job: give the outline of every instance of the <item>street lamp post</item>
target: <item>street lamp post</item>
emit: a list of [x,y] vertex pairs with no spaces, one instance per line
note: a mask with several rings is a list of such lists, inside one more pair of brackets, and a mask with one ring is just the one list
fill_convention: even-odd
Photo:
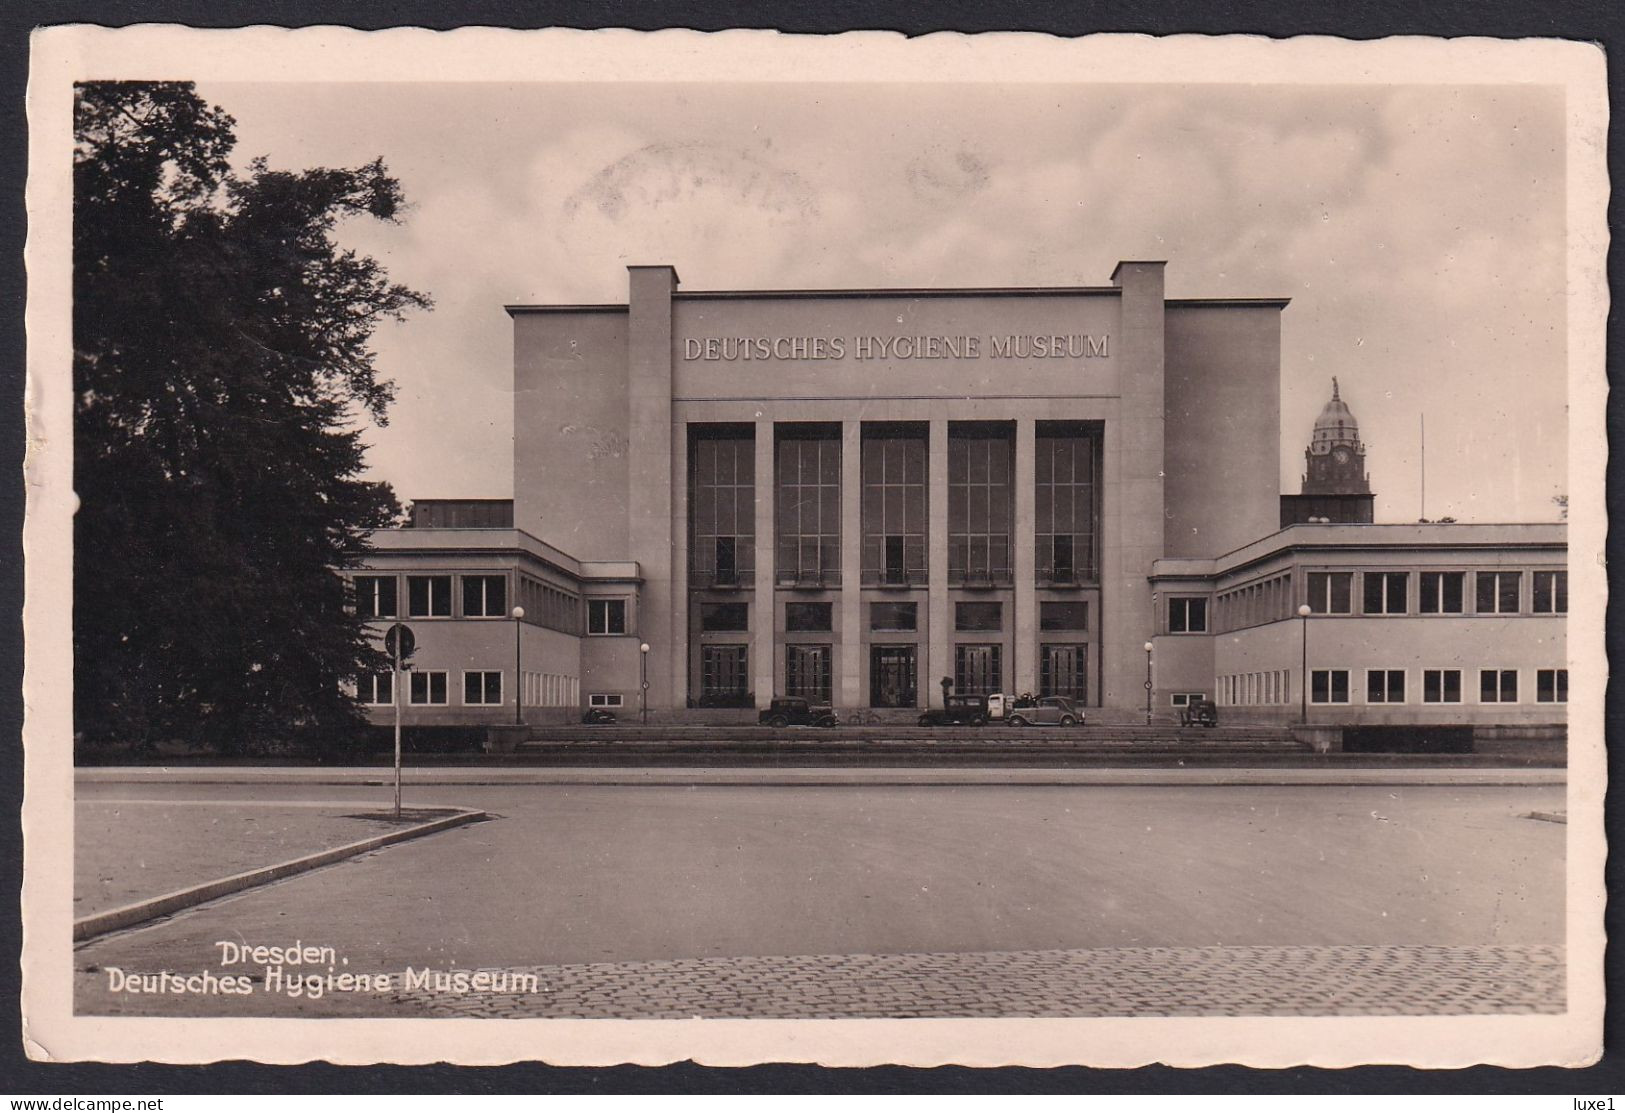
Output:
[[1146,696],[1146,725],[1150,725],[1152,721],[1152,693],[1153,689],[1152,672],[1152,663],[1153,643],[1148,641],[1144,645],[1146,656],[1146,679],[1144,684]]
[[521,641],[522,633],[522,621],[525,616],[525,612],[522,606],[516,606],[510,611],[515,624],[515,656],[516,664],[515,709],[515,726],[523,724],[523,679]]
[[647,671],[648,655],[651,648],[649,644],[645,642],[639,645],[640,657],[640,678],[641,682],[640,695],[640,718],[643,725],[647,725],[647,702],[649,685],[647,677]]
[[1302,724],[1307,725],[1308,688],[1310,680],[1307,667],[1307,620],[1312,610],[1306,603],[1298,607],[1297,613],[1301,623],[1301,644],[1300,689],[1301,705],[1300,720]]

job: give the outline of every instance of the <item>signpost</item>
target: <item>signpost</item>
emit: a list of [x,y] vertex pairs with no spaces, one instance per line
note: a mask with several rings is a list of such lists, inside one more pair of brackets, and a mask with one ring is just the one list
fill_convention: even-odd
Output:
[[415,637],[409,627],[401,623],[394,623],[385,634],[385,647],[393,659],[392,693],[395,711],[394,736],[394,817],[397,821],[401,818],[402,790],[402,722],[404,694],[402,690],[403,662],[409,659],[415,648]]

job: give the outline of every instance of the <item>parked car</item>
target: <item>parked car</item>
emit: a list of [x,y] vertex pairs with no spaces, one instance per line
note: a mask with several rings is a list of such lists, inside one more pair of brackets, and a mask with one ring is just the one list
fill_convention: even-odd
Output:
[[837,726],[837,718],[831,706],[812,703],[803,697],[775,698],[759,715],[759,723],[778,728],[794,725],[828,727]]
[[602,724],[614,724],[617,720],[615,712],[609,709],[600,707],[594,707],[586,710],[582,717],[582,723],[591,725]]
[[922,713],[918,721],[920,726],[962,725],[981,726],[989,721],[988,700],[985,695],[951,695],[946,698],[945,708],[931,708]]
[[1085,723],[1085,713],[1066,697],[1043,697],[1032,701],[1023,701],[1012,707],[1007,716],[1007,721],[1013,726],[1038,725],[1072,726]]
[[1218,726],[1218,713],[1216,705],[1212,700],[1192,700],[1188,705],[1180,710],[1180,722],[1182,726],[1201,726],[1209,728]]

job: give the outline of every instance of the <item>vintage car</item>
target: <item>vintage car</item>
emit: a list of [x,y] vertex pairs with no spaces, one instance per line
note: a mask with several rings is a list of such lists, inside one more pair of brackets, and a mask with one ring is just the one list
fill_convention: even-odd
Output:
[[832,707],[827,705],[815,704],[804,698],[791,697],[773,699],[769,706],[759,713],[759,723],[776,728],[788,727],[792,725],[830,727],[837,725],[837,718]]
[[1043,697],[1032,701],[1017,701],[1007,714],[1006,721],[1012,726],[1039,725],[1073,726],[1085,722],[1084,712],[1065,697]]
[[1216,705],[1212,700],[1193,700],[1185,707],[1180,710],[1180,726],[1201,726],[1210,728],[1218,726],[1218,713]]
[[946,697],[945,708],[929,708],[919,717],[918,724],[923,726],[962,725],[981,726],[989,721],[988,698],[984,695],[951,695]]
[[593,707],[586,710],[582,717],[582,723],[590,725],[613,724],[617,722],[617,717],[615,711],[601,707]]

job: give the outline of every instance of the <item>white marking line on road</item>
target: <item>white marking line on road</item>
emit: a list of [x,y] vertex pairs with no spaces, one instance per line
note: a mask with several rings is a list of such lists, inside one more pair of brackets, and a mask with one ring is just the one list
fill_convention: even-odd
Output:
[[[330,800],[317,801],[301,800],[267,800],[263,799],[241,800],[218,798],[201,800],[169,798],[87,797],[75,800],[78,805],[120,804],[230,808],[247,807],[323,808],[330,809],[369,809],[376,813],[388,812],[393,808],[389,801],[372,800],[358,801]],[[463,810],[457,806],[430,804],[403,804],[403,811],[445,811],[449,813]]]
[[234,893],[253,888],[396,843],[487,818],[488,814],[483,809],[456,810],[445,816],[269,866],[255,869],[77,919],[73,923],[72,938],[76,944],[119,929],[132,926]]
[[[1566,785],[1567,770],[1547,767],[1293,768],[1266,767],[1040,768],[957,767],[937,769],[882,767],[624,767],[580,766],[513,769],[424,769],[407,771],[405,781],[409,785],[501,786],[508,785],[573,786],[860,786],[937,785],[968,786],[1229,786],[1236,785],[1327,786],[1399,785],[1486,786]],[[253,784],[382,786],[388,775],[372,769],[251,769],[194,771],[100,768],[76,771],[76,778],[87,784],[249,785]]]

